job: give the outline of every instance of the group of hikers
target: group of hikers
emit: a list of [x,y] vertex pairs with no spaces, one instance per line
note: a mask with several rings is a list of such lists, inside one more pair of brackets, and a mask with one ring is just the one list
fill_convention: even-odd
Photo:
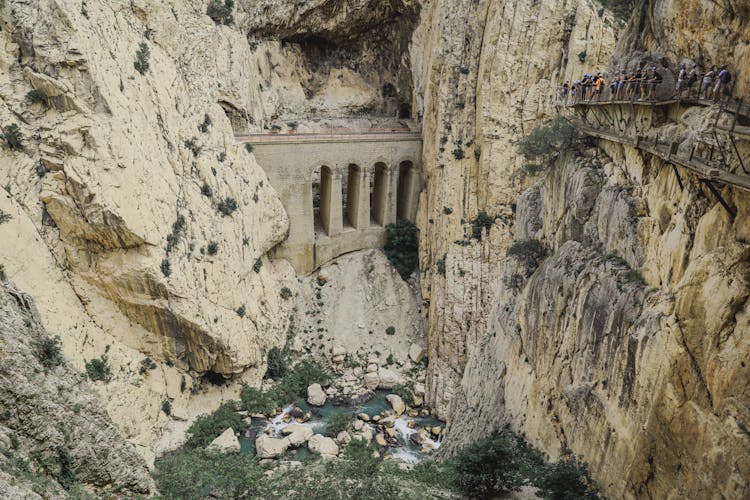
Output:
[[[607,88],[610,94],[604,99],[615,100],[655,100],[657,87],[665,80],[654,65],[647,69],[638,68],[632,71],[620,70],[609,83],[606,74],[599,71],[595,73],[586,73],[579,79],[572,82],[566,80],[560,88],[560,97],[570,104],[581,102],[601,101]],[[713,66],[707,71],[701,75],[698,71],[697,64],[693,64],[689,72],[685,63],[680,65],[673,98],[693,98],[719,101],[724,94],[729,94],[729,88],[732,76],[725,64],[719,67]],[[700,85],[696,85],[700,79]]]

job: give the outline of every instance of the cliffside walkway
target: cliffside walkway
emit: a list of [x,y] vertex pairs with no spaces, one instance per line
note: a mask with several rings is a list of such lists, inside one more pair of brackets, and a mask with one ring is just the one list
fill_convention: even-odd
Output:
[[[714,182],[731,185],[746,191],[750,191],[750,171],[736,143],[737,136],[743,140],[750,140],[750,127],[737,124],[750,118],[750,107],[739,101],[728,105],[722,104],[720,108],[721,113],[730,113],[733,117],[731,126],[718,126],[719,114],[712,128],[712,141],[699,144],[694,142],[687,152],[684,143],[659,141],[659,137],[629,136],[614,127],[614,119],[608,116],[603,121],[594,116],[597,125],[584,121],[586,113],[578,113],[578,117],[572,120],[573,124],[585,134],[637,148],[660,158],[673,166],[678,181],[682,187],[682,180],[675,166],[679,166],[696,175],[700,181],[706,184],[722,205],[731,215],[735,216],[735,210],[727,204],[715,187]],[[587,108],[627,106],[645,106],[656,107],[676,105],[695,105],[712,106],[718,104],[708,100],[686,99],[664,99],[660,100],[621,100],[582,101],[571,103],[557,103],[575,109]],[[726,153],[722,150],[722,146],[729,147],[738,156],[742,173],[733,173],[728,170]],[[728,137],[727,141],[722,145],[717,137],[717,131],[725,133]]]
[[289,260],[297,272],[305,274],[340,255],[357,250],[380,247],[385,243],[385,227],[399,218],[415,219],[419,194],[422,189],[421,154],[422,144],[421,134],[404,129],[379,129],[355,130],[335,129],[326,133],[278,133],[235,136],[238,142],[252,144],[255,157],[266,172],[272,185],[279,194],[290,219],[289,237],[275,250],[276,254]]

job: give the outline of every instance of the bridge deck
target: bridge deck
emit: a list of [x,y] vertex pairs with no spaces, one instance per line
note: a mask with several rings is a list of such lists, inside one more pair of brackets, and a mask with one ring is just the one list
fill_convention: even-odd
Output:
[[678,165],[696,174],[702,179],[716,181],[735,186],[746,191],[750,191],[750,176],[739,175],[728,172],[695,157],[688,158],[670,153],[668,145],[656,144],[652,141],[640,142],[615,132],[595,128],[576,122],[575,126],[588,135],[638,148],[649,153],[659,157],[666,162]]
[[399,132],[357,132],[335,133],[315,133],[293,134],[260,134],[236,136],[236,140],[241,143],[264,144],[325,143],[350,142],[381,142],[422,141],[421,133],[415,132],[397,131]]

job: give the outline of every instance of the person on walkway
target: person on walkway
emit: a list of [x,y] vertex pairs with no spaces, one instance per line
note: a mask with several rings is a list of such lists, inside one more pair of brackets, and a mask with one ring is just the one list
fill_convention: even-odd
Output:
[[637,72],[630,72],[628,75],[626,84],[626,98],[633,99],[638,85]]
[[562,99],[565,104],[567,104],[569,100],[570,90],[570,83],[567,79],[563,84],[561,90],[560,98]]
[[638,69],[635,74],[636,92],[640,92],[640,96],[639,100],[643,100],[645,96],[646,90],[646,82],[645,76],[642,70]]
[[601,73],[602,72],[597,72],[597,74],[594,83],[596,101],[600,101],[602,93],[606,85],[606,81]]
[[696,64],[693,64],[691,69],[688,74],[687,79],[686,86],[687,94],[687,98],[690,99],[693,94],[693,90],[698,79],[697,66]]
[[657,87],[663,82],[663,78],[661,74],[657,71],[656,67],[651,67],[651,76],[648,81],[649,86],[648,95],[648,100],[655,100]]
[[686,86],[687,80],[687,73],[686,66],[684,63],[680,65],[680,70],[677,79],[675,89],[675,97],[681,96],[683,91]]
[[710,70],[704,74],[698,99],[709,99],[710,97],[713,80],[716,73],[715,70],[717,69],[713,65]]
[[721,101],[723,93],[728,93],[728,85],[731,80],[731,76],[727,69],[727,65],[721,65],[720,70],[716,78],[716,82],[713,91],[713,100],[716,102]]
[[620,75],[616,74],[615,74],[609,86],[609,99],[610,101],[614,101],[616,96],[618,86],[618,82],[620,78]]
[[581,84],[582,84],[581,80],[575,80],[571,88],[571,99],[573,104],[577,104],[578,100],[581,90]]
[[622,69],[620,73],[620,78],[619,76],[616,98],[616,100],[622,100],[626,91],[627,80],[628,76],[625,70],[626,69]]

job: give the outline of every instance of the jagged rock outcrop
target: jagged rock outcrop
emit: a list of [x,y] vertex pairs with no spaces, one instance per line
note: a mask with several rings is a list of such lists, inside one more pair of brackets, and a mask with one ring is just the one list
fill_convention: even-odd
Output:
[[[94,487],[120,488],[121,493],[148,493],[154,490],[145,462],[131,445],[124,440],[99,403],[85,376],[75,371],[54,348],[54,344],[43,327],[31,297],[6,283],[0,283],[0,419],[0,471],[0,489],[7,498],[36,498],[34,492],[46,498],[68,498],[66,490],[79,483]],[[20,474],[25,466],[27,474]]]

